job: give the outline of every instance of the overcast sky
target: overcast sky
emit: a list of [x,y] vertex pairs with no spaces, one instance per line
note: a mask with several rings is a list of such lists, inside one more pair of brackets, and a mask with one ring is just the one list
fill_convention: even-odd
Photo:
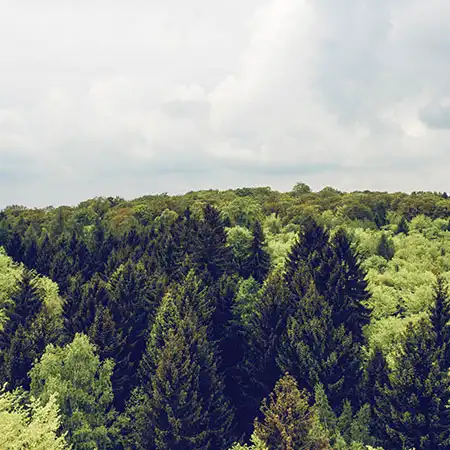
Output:
[[0,208],[8,204],[39,206],[75,203],[94,196],[118,195],[127,198],[158,192],[180,193],[197,189],[266,185],[288,191],[297,180],[306,182],[316,189],[329,185],[345,190],[361,189],[394,190],[450,190],[450,2],[446,0],[126,0],[0,0]]

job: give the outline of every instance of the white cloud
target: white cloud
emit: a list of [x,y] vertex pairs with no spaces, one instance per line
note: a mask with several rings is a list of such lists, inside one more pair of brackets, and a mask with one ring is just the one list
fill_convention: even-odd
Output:
[[158,2],[103,0],[58,2],[54,0],[35,2],[19,0],[3,5],[0,26],[0,204],[19,203],[34,205],[75,202],[94,195],[119,195],[131,197],[157,191],[180,192],[191,189],[261,184],[287,189],[301,179],[317,187],[333,184],[342,189],[448,189],[445,166],[450,163],[450,86],[448,53],[450,49],[450,7],[445,0],[400,0],[371,2],[356,0],[281,0],[212,2],[204,0]]

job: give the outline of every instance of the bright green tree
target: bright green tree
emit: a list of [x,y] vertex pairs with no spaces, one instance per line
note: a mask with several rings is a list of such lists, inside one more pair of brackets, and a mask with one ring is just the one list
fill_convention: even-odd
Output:
[[49,345],[39,361],[35,365],[30,373],[31,379],[31,394],[45,403],[56,393],[61,413],[61,427],[67,434],[67,439],[73,446],[74,450],[107,449],[111,444],[110,426],[114,417],[114,411],[112,407],[113,397],[111,383],[111,376],[113,368],[113,363],[110,359],[102,362],[96,354],[93,346],[85,335],[77,334],[71,343],[62,348]]
[[0,392],[0,448],[4,450],[23,450],[27,449],[40,450],[69,450],[70,448],[66,441],[65,436],[60,434],[59,431],[61,421],[57,399],[55,395],[51,395],[45,404],[36,399],[27,400],[26,396],[17,391],[9,392]]

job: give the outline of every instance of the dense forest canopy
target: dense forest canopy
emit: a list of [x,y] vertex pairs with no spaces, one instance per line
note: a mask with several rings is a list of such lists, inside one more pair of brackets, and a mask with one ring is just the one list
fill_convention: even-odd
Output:
[[450,279],[450,200],[446,193],[341,192],[329,186],[315,193],[305,183],[297,183],[290,192],[283,193],[264,187],[192,192],[180,196],[152,195],[129,201],[119,198],[95,198],[76,205],[33,209],[15,205],[0,211],[0,377],[4,387],[0,394],[0,449],[258,449],[450,449],[450,309],[448,286]]

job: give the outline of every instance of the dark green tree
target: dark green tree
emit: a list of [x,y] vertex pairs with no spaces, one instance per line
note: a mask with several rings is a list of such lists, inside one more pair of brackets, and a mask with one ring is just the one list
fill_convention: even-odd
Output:
[[389,261],[390,260],[392,259],[395,253],[395,248],[392,239],[387,237],[387,235],[383,232],[381,235],[377,248],[377,254],[382,257]]
[[436,347],[440,357],[439,359],[441,367],[447,370],[450,366],[450,304],[448,296],[448,289],[444,279],[440,276],[438,276],[434,294],[434,303],[430,317],[434,332],[436,333]]
[[383,444],[385,448],[414,448],[418,450],[448,448],[450,444],[449,410],[448,406],[450,398],[448,373],[441,371],[436,344],[436,334],[427,320],[423,319],[416,324],[410,324],[404,334],[401,347],[396,358],[396,367],[390,377],[391,387],[385,386],[382,399],[378,402],[377,412],[380,422],[385,424],[384,434],[378,437]]
[[399,234],[404,233],[406,236],[408,233],[409,229],[407,219],[406,220],[405,216],[402,216],[396,228],[395,233],[395,234]]
[[333,320],[335,327],[343,324],[348,330],[352,332],[353,339],[361,343],[364,343],[363,328],[370,323],[370,310],[367,304],[369,297],[368,284],[366,278],[366,274],[361,267],[357,255],[353,249],[350,241],[346,232],[342,229],[337,231],[332,240],[332,244],[335,254],[329,286],[326,295],[333,303]]
[[141,388],[134,391],[132,399],[127,409],[127,415],[137,416],[145,429],[135,426],[129,421],[128,439],[137,442],[136,448],[148,448],[153,446],[158,449],[193,449],[225,448],[229,442],[232,417],[232,411],[223,394],[223,382],[216,365],[217,357],[214,346],[208,339],[208,331],[203,319],[198,318],[193,307],[199,299],[183,296],[178,288],[165,296],[159,309],[150,335],[140,368]]
[[265,247],[265,239],[262,227],[259,221],[255,221],[253,225],[253,231],[252,229],[253,236],[252,243],[249,250],[249,255],[244,262],[243,267],[244,276],[247,277],[252,276],[257,281],[261,283],[265,280],[269,272],[271,263],[270,256]]
[[129,261],[115,272],[109,281],[110,303],[110,309],[116,332],[117,340],[122,344],[117,349],[115,356],[116,364],[112,379],[116,405],[118,409],[122,409],[132,389],[136,384],[137,371],[140,360],[144,352],[149,331],[157,307],[160,302],[165,287],[164,278],[159,278],[157,273],[149,276],[143,264]]
[[39,248],[38,255],[36,259],[36,269],[40,274],[45,275],[49,275],[52,262],[53,258],[54,249],[52,243],[48,234],[45,234],[40,243]]
[[251,421],[256,415],[261,401],[272,390],[282,373],[276,361],[282,336],[287,324],[287,319],[293,313],[289,300],[289,295],[281,271],[276,271],[268,277],[261,291],[244,331],[247,344],[245,357],[243,364],[245,376],[244,380],[243,393],[240,397],[239,424],[243,431],[250,432]]
[[226,245],[227,239],[225,229],[218,210],[209,204],[204,208],[204,218],[199,227],[198,235],[195,252],[193,256],[193,262],[198,266],[200,270],[206,270],[212,277],[215,280],[219,279],[224,273],[228,273],[233,267],[233,257],[231,249]]
[[362,371],[360,360],[361,347],[353,338],[351,331],[347,330],[344,325],[334,326],[332,306],[318,293],[312,278],[301,278],[298,273],[295,284],[290,288],[295,290],[301,299],[294,314],[289,317],[279,350],[277,360],[281,370],[290,372],[298,381],[301,386],[311,391],[317,383],[322,383],[333,408],[339,410],[344,399],[350,399],[354,405],[358,404],[357,387],[361,379]]

